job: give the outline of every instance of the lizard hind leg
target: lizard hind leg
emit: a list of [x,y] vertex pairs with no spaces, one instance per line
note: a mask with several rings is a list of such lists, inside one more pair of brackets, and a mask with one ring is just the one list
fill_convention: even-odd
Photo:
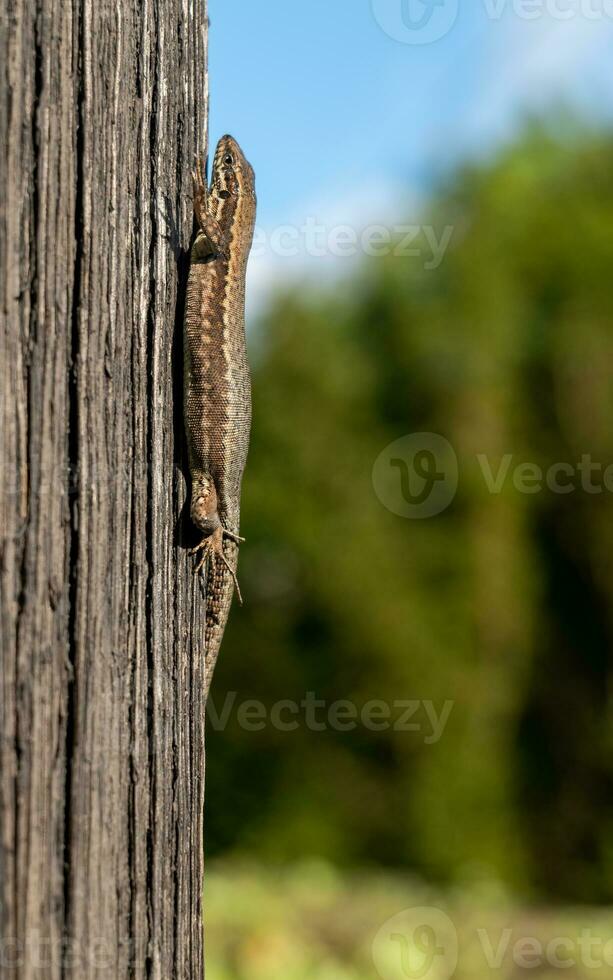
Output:
[[224,554],[223,543],[224,529],[219,525],[209,537],[205,537],[195,548],[191,549],[190,554],[195,554],[202,550],[202,554],[194,570],[197,575],[208,559],[211,560],[219,559],[226,566],[232,577],[240,605],[243,604],[242,596],[235,570]]

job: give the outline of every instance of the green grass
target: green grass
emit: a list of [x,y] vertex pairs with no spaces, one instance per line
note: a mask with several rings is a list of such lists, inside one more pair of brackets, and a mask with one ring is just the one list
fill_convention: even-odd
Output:
[[[527,907],[513,902],[496,883],[481,881],[443,893],[405,876],[377,873],[342,874],[325,864],[307,863],[282,871],[269,871],[257,866],[226,863],[209,866],[205,891],[207,980],[378,980],[418,980],[485,980],[492,977],[509,980],[532,976],[542,980],[602,980],[613,976],[613,919],[610,909]],[[417,908],[430,911],[407,914],[386,928],[386,922],[405,910]],[[445,951],[431,955],[432,943]],[[433,931],[424,932],[417,927],[430,925]],[[458,951],[455,969],[454,937]],[[401,950],[405,955],[403,972]]]

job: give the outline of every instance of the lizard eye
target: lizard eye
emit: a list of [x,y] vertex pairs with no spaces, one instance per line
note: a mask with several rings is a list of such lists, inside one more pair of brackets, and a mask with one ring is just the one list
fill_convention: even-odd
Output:
[[224,156],[223,161],[223,163],[229,166],[233,165],[234,163],[234,159],[232,155],[233,154],[228,153]]

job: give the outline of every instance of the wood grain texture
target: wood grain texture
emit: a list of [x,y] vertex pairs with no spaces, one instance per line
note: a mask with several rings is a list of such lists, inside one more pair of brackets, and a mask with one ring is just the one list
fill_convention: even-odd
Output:
[[196,152],[206,150],[206,0],[82,0],[7,0],[0,38],[0,63],[5,82],[0,100],[1,390],[0,715],[0,976],[10,978],[199,978],[203,975],[202,908],[204,756],[204,607],[180,534],[186,487],[183,472],[181,305],[192,224],[190,169]]

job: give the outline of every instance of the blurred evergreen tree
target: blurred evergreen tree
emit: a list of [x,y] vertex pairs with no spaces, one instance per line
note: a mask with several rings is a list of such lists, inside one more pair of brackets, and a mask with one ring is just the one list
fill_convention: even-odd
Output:
[[[301,701],[309,690],[327,702],[428,698],[439,710],[448,698],[455,703],[445,731],[437,744],[425,744],[423,733],[357,730],[244,731],[233,716],[224,732],[209,731],[208,851],[232,848],[279,860],[316,852],[340,863],[380,863],[414,868],[429,877],[449,881],[477,873],[493,874],[518,889],[577,901],[613,898],[611,676],[613,617],[613,494],[585,492],[579,482],[570,493],[521,493],[512,482],[516,464],[577,464],[585,454],[605,466],[613,460],[613,136],[582,131],[563,136],[533,125],[492,162],[465,167],[435,194],[422,220],[438,230],[453,225],[451,244],[439,268],[428,271],[418,259],[393,256],[366,260],[350,285],[325,294],[301,291],[279,297],[261,324],[254,378],[253,442],[245,481],[241,575],[246,607],[232,616],[212,695],[218,713],[228,690],[245,699]],[[448,510],[426,521],[405,520],[387,511],[374,493],[371,476],[374,460],[388,443],[412,431],[441,433],[457,451],[460,474],[458,493]],[[509,474],[500,493],[490,493],[477,457],[484,453],[494,473],[511,453]]]

